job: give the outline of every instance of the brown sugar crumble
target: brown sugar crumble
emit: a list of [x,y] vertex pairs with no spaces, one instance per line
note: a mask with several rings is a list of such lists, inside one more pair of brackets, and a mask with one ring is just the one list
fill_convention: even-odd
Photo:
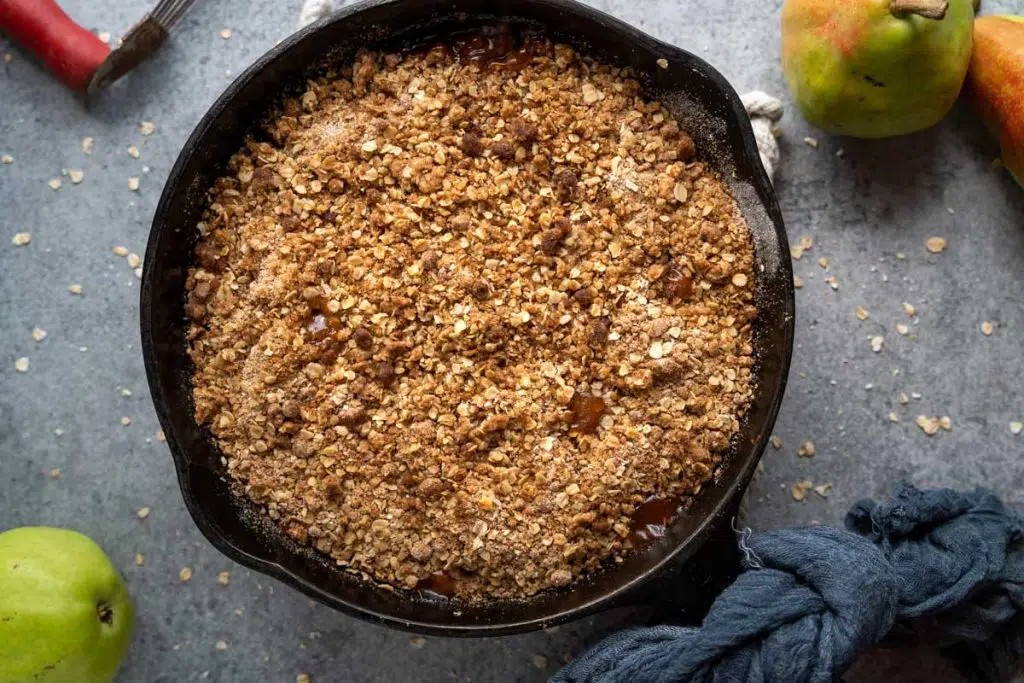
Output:
[[463,598],[523,597],[567,582],[634,551],[634,510],[653,497],[684,500],[700,491],[727,452],[752,393],[753,251],[749,230],[725,182],[694,157],[693,141],[661,104],[647,100],[629,72],[592,62],[566,47],[537,40],[528,53],[486,63],[468,59],[459,45],[406,55],[359,54],[352,67],[314,80],[267,124],[268,141],[249,140],[212,188],[187,286],[196,419],[210,427],[240,493],[257,502],[289,536],[332,556],[339,566],[389,584]]

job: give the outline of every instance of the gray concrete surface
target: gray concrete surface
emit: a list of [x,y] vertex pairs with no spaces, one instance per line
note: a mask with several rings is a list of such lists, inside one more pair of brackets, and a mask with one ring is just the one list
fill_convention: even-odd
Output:
[[[163,51],[88,109],[1,37],[0,52],[11,52],[12,62],[0,65],[0,153],[15,157],[0,173],[0,528],[41,524],[74,527],[98,540],[125,573],[138,605],[138,634],[120,680],[126,683],[194,681],[292,681],[302,671],[319,681],[363,683],[394,681],[536,682],[546,679],[561,661],[601,634],[638,618],[620,611],[547,632],[487,641],[417,640],[334,613],[275,582],[233,565],[202,539],[183,507],[166,447],[155,438],[158,427],[145,384],[137,324],[138,279],[111,248],[117,244],[141,254],[162,183],[185,138],[211,102],[241,69],[293,29],[300,0],[220,0],[199,2]],[[813,237],[815,247],[794,265],[805,286],[798,292],[797,342],[789,390],[776,428],[783,448],[769,451],[748,500],[748,523],[757,528],[838,521],[855,498],[882,495],[900,477],[924,486],[991,486],[1013,504],[1024,505],[1024,436],[1011,436],[1009,422],[1024,419],[1022,336],[1024,332],[1024,192],[990,164],[999,151],[967,107],[960,107],[936,129],[906,138],[870,143],[836,139],[814,132],[791,107],[782,124],[784,158],[776,186],[792,238]],[[693,0],[594,0],[594,4],[658,36],[705,56],[741,91],[759,87],[787,98],[777,55],[779,0],[718,3]],[[118,35],[145,12],[150,0],[61,1],[84,26]],[[803,504],[790,498],[789,485],[803,479],[834,485],[827,499],[812,493]],[[928,438],[913,423],[917,414],[951,417],[953,430]],[[65,169],[84,170],[84,181],[53,191],[46,184]],[[855,680],[912,680],[911,675],[886,673],[863,663]],[[924,241],[933,234],[948,239],[945,253],[929,254]],[[1012,0],[990,0],[986,12],[1021,10]],[[815,458],[797,458],[795,449],[808,439],[817,445]],[[14,248],[10,238],[21,230],[32,233],[31,245]],[[918,653],[906,653],[903,669],[924,670]],[[136,131],[140,119],[157,123],[152,137]],[[868,340],[876,334],[885,337],[884,349],[874,354]],[[14,371],[19,357],[31,359],[28,373]],[[177,576],[185,565],[195,573],[186,585]],[[86,135],[95,138],[91,156],[80,147]],[[217,573],[231,570],[231,585],[219,585]],[[44,342],[33,341],[34,326],[49,332]],[[911,320],[901,309],[905,300],[918,310]],[[871,313],[863,323],[853,315],[858,305]],[[128,190],[129,176],[141,178],[138,193]],[[991,337],[980,332],[984,320],[996,325]],[[145,522],[135,515],[144,505],[152,509]],[[142,151],[139,160],[126,154],[129,144]],[[67,292],[71,283],[81,283],[81,297]],[[817,150],[804,143],[805,135],[819,138]],[[910,326],[907,337],[896,332],[897,322]],[[831,275],[840,283],[836,292],[824,280]],[[827,273],[816,261],[829,257]],[[915,396],[902,406],[899,393]]]

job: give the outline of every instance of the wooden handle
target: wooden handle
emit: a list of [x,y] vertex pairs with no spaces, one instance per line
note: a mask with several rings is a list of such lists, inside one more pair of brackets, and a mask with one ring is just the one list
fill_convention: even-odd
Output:
[[35,56],[55,75],[64,83],[77,92],[84,94],[93,75],[110,52],[110,48],[91,33],[77,24],[61,10],[54,0],[0,0],[0,30]]

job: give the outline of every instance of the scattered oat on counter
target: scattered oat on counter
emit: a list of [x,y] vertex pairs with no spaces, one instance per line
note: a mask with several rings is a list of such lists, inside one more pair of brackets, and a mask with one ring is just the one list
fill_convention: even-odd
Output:
[[130,268],[134,269],[139,267],[142,262],[141,258],[138,254],[132,253],[127,254],[127,262]]
[[25,246],[30,243],[32,238],[30,232],[20,232],[15,234],[12,238],[11,243],[15,246]]
[[415,649],[421,649],[425,646],[426,642],[425,638],[418,636],[413,636],[409,638],[409,645]]
[[803,480],[793,484],[791,488],[791,494],[793,499],[799,502],[804,501],[808,492],[813,488],[813,483],[809,480]]
[[812,137],[804,137],[804,143],[810,147],[816,149],[819,147],[819,143],[817,139]]
[[542,670],[547,668],[548,664],[548,659],[545,655],[539,654],[534,654],[531,658],[533,665],[538,669]]
[[839,282],[836,276],[831,276],[825,280],[828,284],[833,290],[839,290]]
[[1024,430],[1024,424],[1020,421],[1013,421],[1009,423],[1009,428],[1012,434],[1017,435],[1021,434]]
[[664,69],[668,69],[669,67],[669,63],[667,59],[663,58],[659,58],[656,62],[656,63],[660,68]]
[[25,357],[21,357],[16,359],[14,365],[16,371],[18,372],[25,373],[29,371],[30,367],[30,362],[29,358]]
[[162,429],[157,431],[156,435],[156,439],[160,442],[164,442],[166,441],[166,437],[164,432]]
[[803,279],[798,276],[794,275],[793,280],[793,284],[795,289],[801,289],[803,286]]
[[102,42],[109,45],[111,40],[111,34],[106,31],[102,31],[97,34],[97,38]]
[[799,260],[803,258],[804,250],[800,245],[792,245],[790,248],[791,258],[795,260]]
[[120,421],[121,425],[124,426],[129,426],[131,423],[131,418],[127,416],[123,416]]
[[296,683],[311,683],[312,680],[310,675],[305,673],[301,673],[296,676]]
[[986,321],[982,323],[981,328],[982,333],[986,336],[991,336],[994,332],[995,327],[992,322]]
[[824,484],[816,485],[813,489],[816,494],[823,498],[827,498],[832,490],[833,486],[831,483],[826,483]]
[[894,412],[889,412],[888,417],[889,421],[893,423],[898,423],[899,421],[899,416]]
[[876,335],[870,338],[870,342],[871,348],[873,352],[877,353],[881,352],[885,341],[884,337]]
[[804,251],[810,251],[813,247],[814,241],[811,236],[802,236],[799,243],[800,248]]
[[232,30],[229,28],[223,28],[219,33],[221,38],[226,40],[232,38]]
[[952,431],[952,422],[950,417],[946,416],[939,417],[939,424],[941,428],[945,431]]
[[783,441],[780,437],[776,435],[772,435],[770,440],[772,447],[777,450],[783,448]]
[[798,447],[797,456],[810,458],[816,455],[816,447],[813,441],[807,440]]
[[83,292],[81,284],[70,284],[68,288],[69,293],[73,295],[82,295]]
[[59,479],[62,473],[59,468],[53,468],[48,472],[50,479]]
[[902,392],[899,395],[898,399],[901,404],[908,404],[910,400],[907,394]]
[[914,306],[908,302],[902,302],[902,308],[905,313],[908,317],[914,317],[916,314],[916,310]]
[[132,391],[126,388],[120,391],[121,396],[128,397],[132,396]]
[[135,145],[130,145],[127,149],[128,155],[136,159],[140,158],[140,152],[139,148]]
[[145,559],[143,554],[141,553],[136,553],[135,556],[135,564],[138,566],[142,566],[144,563]]
[[821,256],[818,261],[818,265],[823,269],[828,269],[829,265],[829,260],[827,256]]
[[137,279],[141,279],[143,274],[143,270],[142,267],[138,267],[133,270],[134,275]]
[[128,249],[122,246],[116,246],[112,248],[112,252],[116,255],[120,257],[126,257],[129,253]]
[[84,137],[81,142],[81,148],[83,152],[87,155],[91,155],[94,149],[94,137]]
[[215,644],[215,650],[222,651],[228,649],[228,643],[223,640],[218,640]]
[[181,582],[189,582],[193,575],[192,569],[188,567],[185,567],[180,570],[179,574],[179,578]]
[[68,175],[70,180],[72,184],[79,184],[83,181],[84,177],[84,171],[77,169],[68,169]]
[[924,415],[919,415],[916,420],[915,423],[926,435],[931,436],[935,435],[941,427],[940,419],[936,417],[928,417]]
[[47,336],[47,332],[41,328],[37,327],[32,329],[31,334],[32,338],[37,342],[42,342]]
[[127,185],[129,190],[134,191],[138,191],[140,186],[140,181],[139,177],[133,177],[129,177]]
[[869,316],[868,311],[862,307],[858,306],[855,310],[855,315],[858,319],[862,321],[866,320]]
[[144,136],[149,136],[153,134],[156,130],[156,126],[153,122],[149,121],[140,121],[138,128],[139,133]]
[[902,323],[898,323],[895,327],[898,334],[903,336],[907,336],[910,330],[908,326]]
[[937,254],[945,250],[947,244],[944,238],[938,236],[929,238],[926,242],[926,247],[929,252]]
[[218,583],[222,585],[228,585],[230,582],[230,571],[221,571],[218,575]]
[[3,154],[0,158],[0,162],[6,165],[13,164],[14,158],[9,154]]
[[47,183],[49,187],[53,190],[59,190],[62,185],[62,180],[59,178],[52,178]]
[[141,520],[147,519],[150,514],[150,507],[141,507],[137,512],[137,517]]

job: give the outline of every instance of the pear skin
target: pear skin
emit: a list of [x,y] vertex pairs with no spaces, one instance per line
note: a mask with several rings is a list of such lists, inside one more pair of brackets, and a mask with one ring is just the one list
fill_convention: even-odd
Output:
[[1003,164],[1024,188],[1024,17],[1004,16],[990,16],[977,19],[975,26],[975,47],[970,66],[967,84],[967,96],[975,104],[990,127],[999,137]]
[[0,533],[0,683],[111,683],[129,646],[134,622],[134,608],[123,578],[98,545],[81,534],[65,529],[23,527]]
[[972,0],[786,0],[782,16],[782,60],[787,82],[806,120],[829,133],[865,138],[880,138],[916,132],[938,123],[951,109],[962,87],[972,52],[974,11]]

